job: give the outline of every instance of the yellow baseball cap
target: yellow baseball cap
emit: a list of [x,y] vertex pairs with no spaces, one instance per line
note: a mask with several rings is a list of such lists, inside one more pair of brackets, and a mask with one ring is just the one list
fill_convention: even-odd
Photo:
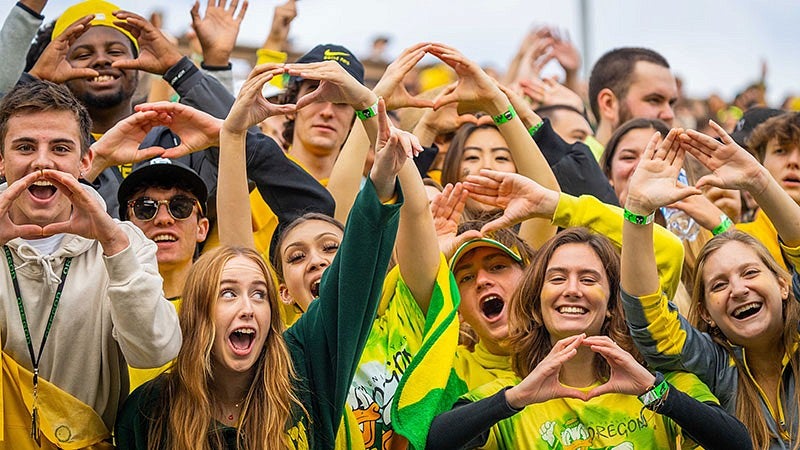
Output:
[[523,264],[523,259],[519,252],[516,248],[511,248],[494,239],[483,237],[470,240],[460,246],[456,251],[450,261],[449,266],[451,271],[454,269],[461,258],[463,256],[472,250],[483,247],[492,247],[501,250],[509,255],[512,259],[518,263]]
[[62,34],[71,25],[83,17],[94,14],[95,18],[91,22],[91,26],[106,26],[118,30],[130,39],[138,52],[139,47],[137,40],[129,31],[114,24],[115,18],[112,13],[121,9],[118,6],[103,0],[85,0],[70,7],[65,10],[56,21],[52,34],[52,39],[55,39]]

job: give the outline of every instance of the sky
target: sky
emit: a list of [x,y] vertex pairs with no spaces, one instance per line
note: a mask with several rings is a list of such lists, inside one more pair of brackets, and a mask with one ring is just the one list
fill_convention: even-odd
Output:
[[[675,74],[684,79],[686,92],[692,97],[719,93],[729,100],[737,92],[758,79],[762,60],[767,62],[768,98],[778,104],[789,93],[800,94],[800,43],[796,31],[800,18],[800,4],[795,0],[730,0],[726,1],[676,0],[665,2],[630,0],[505,0],[490,2],[483,0],[404,0],[400,1],[298,0],[298,16],[293,23],[290,36],[297,49],[304,50],[324,42],[339,43],[362,55],[368,51],[372,38],[380,34],[391,37],[388,55],[394,57],[404,48],[421,41],[440,41],[456,47],[472,59],[501,70],[507,66],[526,33],[535,25],[548,24],[567,31],[583,54],[586,71],[606,51],[619,46],[643,46],[655,49],[668,59]],[[165,12],[166,29],[177,36],[189,28],[192,0],[115,0],[120,7],[144,14],[157,9]],[[266,37],[277,0],[251,0],[239,37],[239,44],[259,46]],[[44,12],[48,20],[54,18],[76,0],[49,0]],[[579,8],[585,2],[588,12],[588,49],[584,48]],[[0,0],[0,14],[5,14],[13,4],[12,0]],[[557,67],[545,67],[545,73],[558,73]],[[207,0],[200,0],[203,8]]]

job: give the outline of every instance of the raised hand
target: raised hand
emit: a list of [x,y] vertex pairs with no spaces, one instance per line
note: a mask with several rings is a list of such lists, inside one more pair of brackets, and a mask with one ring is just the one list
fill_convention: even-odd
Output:
[[580,96],[565,86],[559,83],[554,78],[548,78],[544,79],[536,79],[520,80],[518,84],[523,94],[527,96],[535,102],[543,106],[554,105],[566,105],[571,106],[580,111],[584,110],[584,105]]
[[584,339],[581,345],[589,347],[593,351],[601,355],[609,364],[611,373],[608,381],[588,392],[586,400],[608,393],[618,393],[638,396],[644,394],[653,384],[656,377],[634,359],[631,354],[621,348],[609,336],[591,336]]
[[94,156],[91,169],[84,177],[91,182],[104,170],[108,167],[136,162],[160,156],[164,153],[164,149],[160,147],[152,147],[140,150],[139,146],[147,134],[153,127],[161,125],[168,125],[170,121],[170,116],[152,110],[136,112],[116,124],[91,146]]
[[764,190],[769,182],[769,176],[758,161],[748,152],[740,146],[714,121],[709,121],[710,125],[721,138],[722,142],[694,130],[688,130],[680,135],[681,147],[697,158],[704,165],[713,172],[700,178],[696,184],[698,188],[706,185],[730,189],[740,189],[758,193]]
[[386,69],[383,75],[373,90],[377,96],[382,97],[386,103],[387,109],[392,110],[406,107],[433,108],[433,101],[419,98],[411,95],[406,88],[403,81],[407,75],[425,55],[430,44],[423,42],[415,45],[404,50],[397,59],[392,62]]
[[283,74],[285,70],[283,66],[274,64],[263,64],[253,69],[243,85],[235,102],[223,125],[226,130],[235,133],[244,133],[247,129],[271,116],[291,113],[296,110],[296,106],[292,104],[279,105],[271,103],[263,97],[262,92],[263,86],[275,76]]
[[286,3],[276,6],[270,31],[263,47],[269,49],[277,51],[282,51],[288,38],[291,23],[295,18],[297,14],[296,4],[296,0],[287,0]]
[[128,247],[130,241],[116,222],[109,216],[102,205],[70,174],[56,170],[42,170],[40,175],[55,185],[72,203],[72,212],[70,218],[63,222],[53,223],[43,226],[42,231],[44,236],[49,236],[61,233],[75,234],[90,239],[97,239],[103,247],[103,253],[107,256],[113,256]]
[[536,366],[534,370],[517,385],[506,391],[506,399],[510,406],[518,409],[531,404],[540,403],[556,398],[571,398],[586,399],[586,394],[580,390],[566,387],[559,382],[559,375],[562,365],[577,355],[577,347],[581,345],[586,338],[584,333],[559,340],[553,347],[549,354]]
[[507,109],[509,101],[497,86],[492,78],[482,70],[478,64],[470,60],[457,50],[444,44],[434,43],[428,48],[428,52],[432,54],[454,69],[458,77],[455,89],[451,92],[443,93],[434,102],[434,108],[439,108],[450,103],[458,102],[458,111],[463,112],[483,111],[496,116]]
[[682,133],[683,129],[671,129],[664,140],[660,140],[660,133],[656,132],[648,143],[636,169],[630,179],[625,207],[634,213],[648,215],[661,206],[669,205],[688,196],[702,193],[698,188],[680,185],[677,178],[683,163],[685,153],[682,149],[678,136]]
[[71,25],[60,35],[48,45],[29,72],[29,74],[41,80],[45,80],[60,84],[73,79],[96,77],[100,75],[96,70],[88,68],[74,68],[67,60],[69,49],[79,37],[90,28],[95,15],[89,15],[80,19]]
[[484,234],[513,225],[528,219],[538,217],[552,217],[559,201],[559,193],[545,188],[527,177],[514,173],[500,172],[482,169],[479,175],[468,175],[463,185],[474,200],[503,210],[502,216],[484,225],[480,231]]
[[413,158],[423,150],[417,138],[412,134],[393,127],[387,114],[384,99],[378,99],[378,138],[376,146],[376,153],[374,163],[370,173],[370,177],[382,202],[392,198],[395,190],[395,180],[398,173],[408,158]]
[[14,201],[24,194],[27,189],[36,181],[40,178],[41,172],[37,171],[31,173],[9,185],[6,190],[0,193],[0,245],[4,245],[11,240],[20,237],[26,239],[35,239],[43,237],[43,230],[41,226],[30,224],[18,225],[13,222],[10,217],[9,212]]
[[552,49],[551,51],[553,56],[567,73],[576,73],[581,64],[581,57],[579,52],[570,39],[568,33],[563,35],[556,31],[553,35]]
[[204,18],[200,14],[200,1],[196,0],[190,12],[192,19],[192,27],[202,47],[204,63],[209,66],[225,66],[229,63],[231,54],[235,46],[240,27],[248,6],[248,1],[244,0],[237,15],[236,11],[240,0],[231,0],[230,4],[226,6],[228,0],[208,0]]
[[285,64],[286,72],[293,76],[298,76],[304,79],[321,81],[319,86],[313,91],[304,95],[297,100],[296,104],[299,109],[316,102],[327,102],[343,104],[348,104],[357,109],[365,109],[374,104],[375,95],[371,91],[356,80],[336,61],[324,61],[324,62],[300,64]]
[[431,203],[431,209],[440,249],[448,261],[460,246],[469,240],[482,237],[478,230],[470,230],[458,235],[458,226],[466,204],[469,193],[460,182],[454,185],[448,183],[441,193],[436,196]]
[[162,75],[183,57],[175,46],[164,36],[162,32],[143,17],[128,11],[115,11],[114,15],[118,20],[114,24],[128,31],[137,39],[139,46],[139,55],[134,59],[114,61],[111,66],[121,69],[143,70],[152,73]]
[[165,158],[176,158],[211,147],[219,146],[219,134],[223,121],[206,113],[184,104],[164,101],[160,102],[140,104],[135,107],[136,111],[153,111],[159,113],[159,117],[164,119],[163,125],[168,126],[172,132],[178,135],[181,143],[174,147],[165,150],[161,156]]

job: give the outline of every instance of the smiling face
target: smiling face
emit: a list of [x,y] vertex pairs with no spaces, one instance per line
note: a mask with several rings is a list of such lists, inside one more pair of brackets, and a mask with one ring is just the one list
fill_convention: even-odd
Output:
[[343,236],[343,231],[335,225],[321,220],[307,220],[288,231],[278,251],[281,259],[283,283],[279,286],[281,299],[286,304],[296,303],[302,311],[306,310],[312,301],[319,296],[320,281],[325,270],[329,267],[337,252]]
[[556,249],[547,265],[540,297],[542,320],[551,337],[552,344],[564,338],[585,332],[588,336],[599,335],[606,317],[610,293],[609,281],[603,264],[597,253],[586,243],[571,243],[562,245]]
[[513,293],[523,276],[523,268],[505,252],[495,247],[488,246],[477,248],[468,252],[461,257],[453,268],[453,272],[461,297],[459,311],[462,317],[472,328],[489,351],[499,355],[507,354],[507,350],[503,349],[504,342],[508,335],[508,305]]
[[[4,174],[9,185],[30,173],[45,169],[59,170],[78,178],[81,172],[89,171],[92,158],[91,150],[81,157],[80,136],[78,122],[74,113],[70,111],[41,111],[14,115],[8,119],[0,164],[0,171]],[[70,217],[72,207],[70,199],[49,182],[42,179],[36,182],[21,196],[12,203],[9,213],[13,222],[17,224],[33,224],[43,226],[51,223],[65,221]]]
[[[304,151],[316,156],[323,157],[338,154],[349,134],[355,115],[355,110],[348,104],[336,104],[329,102],[315,102],[297,111],[295,119],[292,152]],[[302,81],[298,94],[299,98],[317,89],[318,83],[310,80]]]
[[800,203],[800,145],[796,144],[792,145],[781,145],[777,139],[773,138],[767,143],[763,163],[764,166],[781,186],[792,198],[796,203]]
[[268,294],[268,286],[265,275],[256,263],[244,256],[236,256],[226,263],[221,274],[217,300],[214,311],[215,334],[212,350],[212,357],[217,375],[226,371],[239,373],[250,372],[254,369],[270,331],[271,311]]
[[[157,256],[160,271],[192,264],[197,244],[205,240],[209,227],[208,219],[200,215],[199,207],[195,206],[193,212],[187,219],[177,220],[168,212],[168,205],[163,204],[158,207],[156,215],[153,219],[146,221],[139,220],[128,206],[128,216],[130,221],[144,232],[145,236],[156,243],[158,247]],[[145,197],[157,201],[171,199],[176,196],[183,196],[196,199],[192,194],[187,191],[176,188],[165,189],[154,187],[150,187],[131,196],[131,200],[136,200]]]
[[628,182],[635,169],[638,164],[639,160],[652,136],[655,131],[651,128],[639,128],[631,130],[620,139],[613,156],[612,155],[609,180],[619,200],[621,205],[624,205],[627,195]]
[[700,308],[700,314],[706,322],[712,322],[734,344],[746,347],[754,346],[771,345],[780,342],[783,329],[783,303],[788,297],[789,284],[770,270],[753,248],[741,242],[733,240],[725,243],[707,256],[702,267],[702,288],[704,292],[704,308]]
[[124,102],[129,102],[135,92],[138,82],[138,72],[134,70],[122,70],[114,68],[110,65],[115,61],[133,59],[134,55],[133,45],[129,38],[117,30],[104,26],[96,26],[89,29],[75,41],[68,51],[67,60],[72,67],[93,69],[99,73],[99,77],[91,78],[82,78],[71,80],[65,83],[69,90],[85,105],[89,108],[106,108],[118,106]]

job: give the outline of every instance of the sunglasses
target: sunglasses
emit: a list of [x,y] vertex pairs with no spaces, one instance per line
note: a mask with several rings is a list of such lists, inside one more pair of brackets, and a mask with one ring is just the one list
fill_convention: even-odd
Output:
[[141,197],[137,199],[128,201],[127,205],[133,212],[134,217],[142,221],[149,221],[155,218],[161,205],[166,203],[168,212],[173,219],[178,220],[184,220],[190,217],[194,210],[195,205],[199,207],[199,203],[197,199],[179,195],[166,200],[155,200],[148,197]]

